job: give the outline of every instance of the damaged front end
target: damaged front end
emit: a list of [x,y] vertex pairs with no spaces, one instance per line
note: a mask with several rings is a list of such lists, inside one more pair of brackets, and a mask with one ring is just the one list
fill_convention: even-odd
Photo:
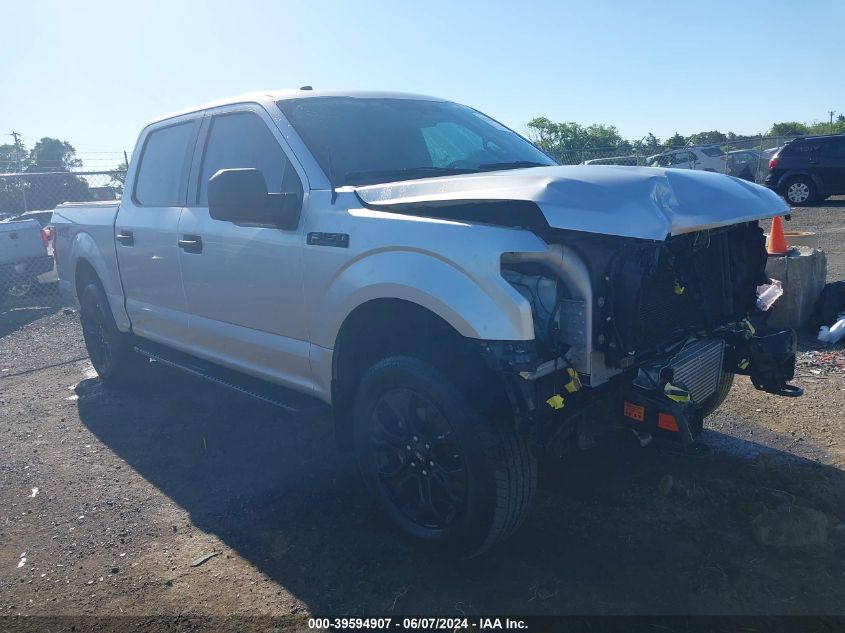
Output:
[[766,255],[763,234],[755,221],[675,236],[661,242],[562,232],[545,236],[551,245],[548,253],[513,253],[502,257],[502,276],[531,303],[536,338],[518,354],[488,347],[486,351],[507,378],[509,395],[522,423],[536,430],[541,443],[603,420],[625,423],[643,437],[656,433],[667,434],[690,446],[701,432],[704,419],[726,396],[730,373],[748,375],[756,388],[778,395],[798,396],[802,391],[788,383],[794,376],[796,336],[793,330],[767,331],[763,313],[757,309],[757,287],[770,281],[765,276]]

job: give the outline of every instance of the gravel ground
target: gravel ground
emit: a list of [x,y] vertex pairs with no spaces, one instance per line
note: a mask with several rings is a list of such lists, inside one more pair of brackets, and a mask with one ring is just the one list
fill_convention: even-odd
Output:
[[[109,391],[94,375],[83,348],[76,314],[51,307],[7,310],[0,321],[0,615],[136,615],[138,627],[149,629],[191,616],[270,615],[299,627],[307,616],[434,614],[845,614],[845,351],[820,350],[809,340],[803,345],[796,382],[807,391],[802,399],[777,398],[757,391],[742,377],[721,409],[709,418],[704,438],[715,449],[708,459],[690,459],[659,443],[642,450],[628,434],[614,435],[598,447],[546,470],[533,512],[520,532],[484,557],[460,564],[429,559],[405,544],[381,518],[365,494],[350,457],[335,452],[328,410],[317,404],[294,415],[215,388],[162,367],[152,367],[148,381],[131,392]],[[845,253],[842,237],[845,199],[794,212],[792,227],[817,230],[828,253],[829,280],[845,277]]]

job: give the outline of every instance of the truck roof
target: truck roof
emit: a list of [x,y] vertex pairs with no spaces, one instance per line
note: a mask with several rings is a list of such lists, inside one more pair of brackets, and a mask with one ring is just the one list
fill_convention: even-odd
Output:
[[271,99],[275,101],[289,99],[297,99],[323,97],[339,97],[385,99],[411,99],[433,101],[446,101],[442,98],[410,93],[379,91],[327,90],[301,89],[284,89],[272,91],[257,91],[215,100],[163,115],[148,121],[146,126],[175,117],[212,108],[240,103],[259,102]]

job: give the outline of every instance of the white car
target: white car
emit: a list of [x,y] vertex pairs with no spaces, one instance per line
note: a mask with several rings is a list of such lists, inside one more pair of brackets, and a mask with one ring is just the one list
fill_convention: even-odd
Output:
[[[194,108],[157,120],[143,129],[127,173],[123,201],[62,204],[53,215],[61,289],[79,301],[83,334],[94,368],[107,383],[143,381],[151,359],[288,408],[279,385],[320,399],[332,406],[338,447],[354,451],[365,483],[393,524],[424,547],[463,557],[476,555],[518,528],[536,490],[537,455],[603,425],[626,426],[647,439],[653,433],[676,438],[692,451],[705,417],[726,397],[735,373],[749,374],[757,388],[784,395],[795,366],[793,330],[754,335],[744,326],[765,273],[766,253],[759,220],[788,212],[787,204],[771,190],[713,174],[619,166],[559,166],[527,140],[474,109],[437,98],[400,94],[297,90],[250,95]],[[256,432],[245,419],[231,419],[247,433]]]
[[701,170],[711,172],[726,173],[726,154],[717,146],[708,146],[704,147],[688,147],[664,152],[647,158],[647,165],[654,167]]

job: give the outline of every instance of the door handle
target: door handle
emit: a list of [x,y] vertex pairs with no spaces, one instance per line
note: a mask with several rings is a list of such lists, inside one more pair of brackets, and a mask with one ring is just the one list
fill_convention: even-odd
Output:
[[15,232],[11,233],[10,232],[9,236],[11,240],[16,240],[19,238],[19,234]]
[[201,236],[195,235],[190,235],[186,234],[182,238],[178,240],[178,246],[183,249],[186,253],[201,254],[203,248]]
[[132,231],[125,230],[121,229],[115,236],[116,240],[124,246],[134,246],[134,235]]

